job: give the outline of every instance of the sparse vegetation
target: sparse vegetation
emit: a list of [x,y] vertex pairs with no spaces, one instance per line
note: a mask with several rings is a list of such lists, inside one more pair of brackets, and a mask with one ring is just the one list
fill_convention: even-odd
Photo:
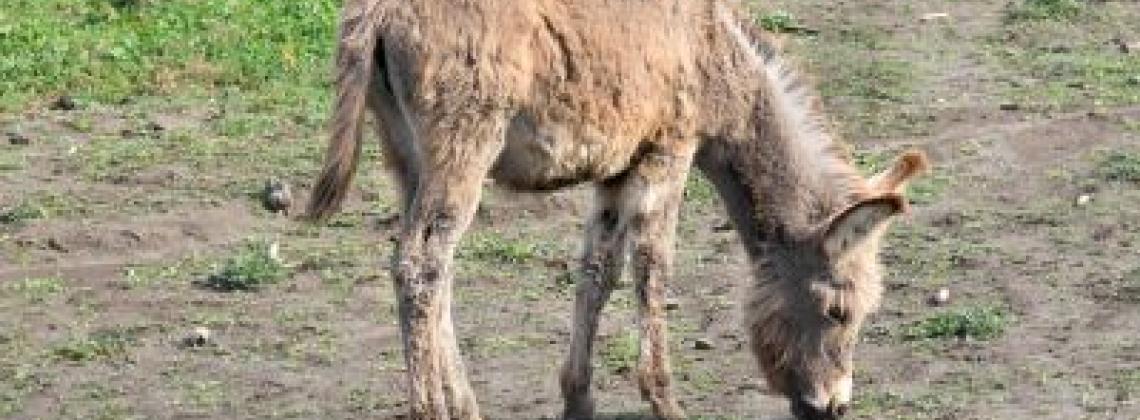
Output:
[[1006,18],[1011,21],[1030,20],[1064,20],[1072,18],[1080,14],[1084,7],[1085,0],[1022,0],[1009,4],[1006,11]]
[[278,258],[270,253],[271,245],[263,241],[252,241],[245,244],[231,257],[227,260],[219,272],[210,276],[205,280],[204,285],[210,288],[221,291],[254,291],[268,285],[277,283],[288,276],[288,271]]
[[1132,153],[1120,151],[1112,151],[1104,154],[1098,166],[1098,172],[1101,178],[1111,181],[1126,182],[1130,182],[1140,184],[1140,153]]
[[1011,315],[1003,309],[996,307],[967,307],[954,309],[929,316],[906,327],[903,331],[902,335],[905,340],[958,339],[969,338],[979,340],[987,340],[1001,336],[1012,321]]
[[636,366],[640,351],[638,333],[631,331],[627,331],[610,337],[604,341],[604,345],[601,349],[599,354],[602,365],[609,371],[618,374],[628,373]]
[[540,244],[519,239],[509,239],[497,234],[489,233],[475,233],[465,237],[457,252],[458,256],[465,259],[494,263],[514,264],[525,263],[535,259],[542,255],[543,248]]

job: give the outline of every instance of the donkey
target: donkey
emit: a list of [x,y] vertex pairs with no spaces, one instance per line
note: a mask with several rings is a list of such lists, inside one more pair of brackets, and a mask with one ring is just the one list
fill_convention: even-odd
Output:
[[773,40],[749,24],[739,7],[727,0],[655,0],[651,1],[567,0],[347,0],[342,13],[336,62],[336,100],[326,161],[311,196],[308,214],[317,219],[335,213],[346,194],[359,159],[366,110],[375,116],[387,164],[401,190],[403,216],[392,264],[407,368],[410,416],[415,419],[481,419],[456,341],[451,306],[454,248],[474,216],[484,179],[518,190],[547,191],[587,182],[594,184],[594,209],[589,217],[574,307],[572,339],[560,376],[565,419],[588,419],[594,415],[590,361],[599,313],[629,263],[639,305],[640,351],[637,374],[640,391],[657,418],[676,419],[685,417],[675,397],[668,355],[663,295],[672,270],[675,226],[689,168],[695,166],[713,183],[750,258],[755,278],[744,305],[751,348],[770,387],[789,398],[791,412],[799,419],[832,419],[843,415],[851,398],[853,345],[862,320],[876,307],[882,290],[877,252],[889,222],[907,210],[904,185],[928,165],[921,152],[906,152],[888,170],[865,180],[844,156],[806,83],[780,55]]

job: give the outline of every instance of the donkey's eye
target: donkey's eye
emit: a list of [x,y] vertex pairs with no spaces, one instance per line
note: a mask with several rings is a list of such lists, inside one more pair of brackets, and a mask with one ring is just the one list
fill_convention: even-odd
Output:
[[845,325],[849,319],[849,315],[847,311],[836,305],[828,307],[827,313],[827,317],[838,324]]

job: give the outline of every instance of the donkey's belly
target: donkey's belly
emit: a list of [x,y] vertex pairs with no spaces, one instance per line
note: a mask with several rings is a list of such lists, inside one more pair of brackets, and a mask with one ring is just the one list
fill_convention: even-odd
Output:
[[551,190],[589,181],[603,180],[622,173],[627,167],[641,140],[634,137],[609,134],[598,128],[587,124],[540,121],[530,115],[520,114],[511,120],[506,135],[506,143],[492,170],[492,177],[498,182],[512,188],[526,190]]

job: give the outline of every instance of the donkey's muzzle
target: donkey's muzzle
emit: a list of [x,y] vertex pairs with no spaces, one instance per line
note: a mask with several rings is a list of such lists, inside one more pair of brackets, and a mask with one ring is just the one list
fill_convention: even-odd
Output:
[[838,420],[844,416],[849,410],[847,405],[838,403],[832,401],[825,409],[821,409],[806,401],[801,398],[793,398],[791,404],[791,411],[797,420]]

